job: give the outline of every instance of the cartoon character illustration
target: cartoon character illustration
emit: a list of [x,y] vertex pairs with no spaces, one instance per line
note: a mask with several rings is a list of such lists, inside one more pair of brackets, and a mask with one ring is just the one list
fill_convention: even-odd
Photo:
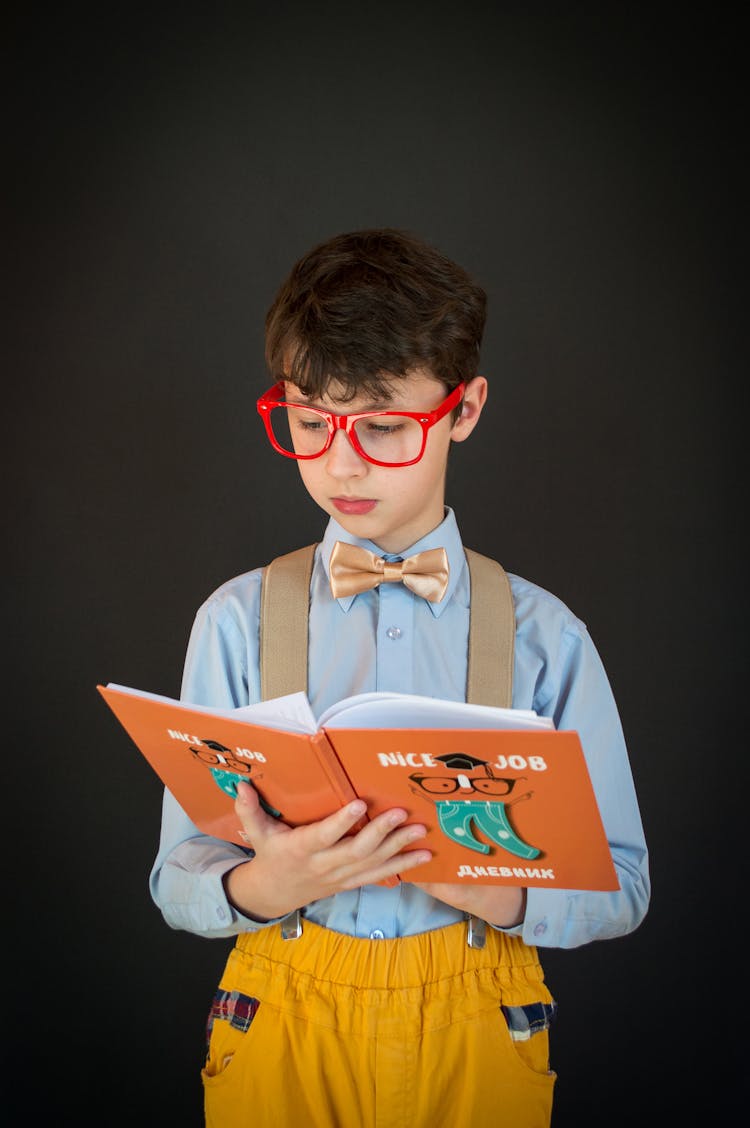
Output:
[[237,794],[236,787],[238,781],[243,781],[253,786],[258,794],[263,811],[276,818],[281,818],[281,813],[267,803],[257,786],[257,779],[262,778],[262,773],[258,773],[255,778],[251,779],[251,764],[235,755],[231,750],[219,742],[212,739],[202,738],[200,747],[190,745],[189,750],[194,756],[208,767],[214,780],[221,790],[235,800]]
[[448,838],[477,852],[487,854],[491,852],[490,845],[476,838],[473,832],[475,826],[490,840],[516,856],[529,860],[539,857],[541,851],[522,840],[516,833],[510,823],[506,808],[531,797],[534,793],[529,791],[508,802],[504,798],[510,795],[517,783],[526,777],[497,777],[488,762],[464,753],[448,753],[434,758],[457,774],[440,776],[418,772],[408,776],[420,790],[412,789],[423,798],[429,798],[435,803],[440,829]]

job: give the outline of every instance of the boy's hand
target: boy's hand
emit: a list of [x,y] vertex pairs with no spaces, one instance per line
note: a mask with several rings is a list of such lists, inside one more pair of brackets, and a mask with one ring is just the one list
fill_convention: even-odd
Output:
[[426,827],[417,824],[403,825],[408,815],[401,809],[393,809],[379,815],[355,834],[348,834],[367,810],[365,803],[358,799],[320,822],[293,828],[263,811],[256,790],[242,781],[237,787],[236,811],[255,857],[229,871],[225,877],[225,888],[230,901],[245,915],[261,921],[278,918],[313,901],[366,884],[374,884],[430,860],[430,851],[416,850],[400,854],[404,847],[425,835]]
[[468,886],[463,884],[443,883],[418,883],[413,883],[428,894],[457,909],[467,912],[484,920],[489,924],[504,928],[520,924],[524,917],[526,904],[526,888],[514,886]]

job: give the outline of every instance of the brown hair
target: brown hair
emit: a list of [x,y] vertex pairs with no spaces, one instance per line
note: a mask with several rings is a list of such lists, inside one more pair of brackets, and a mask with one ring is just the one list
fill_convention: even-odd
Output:
[[342,385],[342,399],[352,398],[359,392],[383,396],[388,380],[424,366],[450,389],[476,375],[486,315],[486,293],[459,265],[408,232],[385,228],[357,231],[336,236],[315,247],[297,262],[273,301],[266,318],[266,361],[274,379],[289,378],[306,394],[319,397],[332,379]]

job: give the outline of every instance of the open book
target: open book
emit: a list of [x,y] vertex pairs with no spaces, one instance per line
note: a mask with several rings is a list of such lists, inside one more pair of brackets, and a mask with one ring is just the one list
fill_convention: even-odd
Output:
[[424,882],[472,882],[612,891],[618,883],[579,738],[574,731],[555,731],[551,721],[526,710],[497,708],[396,693],[362,693],[339,702],[316,719],[304,692],[232,710],[215,710],[109,683],[96,687],[147,761],[198,828],[206,834],[243,845],[234,808],[236,781],[245,780],[256,788],[266,811],[293,826],[323,819],[358,796],[367,802],[368,818],[397,805],[407,810],[410,821],[426,824],[429,834],[406,849],[430,848],[432,860],[408,872],[408,880]]

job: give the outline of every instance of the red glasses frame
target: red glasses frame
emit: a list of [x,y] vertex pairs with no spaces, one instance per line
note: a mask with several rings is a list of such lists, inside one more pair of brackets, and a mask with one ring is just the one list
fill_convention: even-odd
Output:
[[[424,453],[429,429],[459,404],[466,384],[462,381],[434,410],[427,412],[415,412],[395,410],[383,410],[344,414],[336,414],[305,404],[288,402],[281,398],[285,390],[284,380],[280,380],[257,400],[257,409],[264,422],[268,438],[275,450],[286,457],[301,460],[315,459],[321,456],[329,449],[338,430],[344,430],[357,454],[369,462],[378,466],[397,467],[413,465],[421,459]],[[365,452],[359,442],[354,427],[358,420],[385,415],[393,415],[416,420],[422,426],[422,442],[418,455],[409,461],[394,463],[377,460]],[[328,434],[325,444],[318,453],[311,455],[296,454],[285,450],[276,440],[271,421],[271,415],[274,408],[301,407],[327,421]]]

